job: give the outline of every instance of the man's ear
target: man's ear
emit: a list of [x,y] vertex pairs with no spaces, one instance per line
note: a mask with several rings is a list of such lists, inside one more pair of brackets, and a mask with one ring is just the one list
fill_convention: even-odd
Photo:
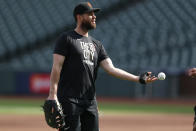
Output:
[[81,21],[83,19],[82,15],[77,14],[76,16],[77,20],[77,21]]

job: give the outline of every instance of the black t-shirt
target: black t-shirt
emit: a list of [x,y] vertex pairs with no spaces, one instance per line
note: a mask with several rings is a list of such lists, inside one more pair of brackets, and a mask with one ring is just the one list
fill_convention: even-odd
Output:
[[108,56],[102,44],[101,43],[90,36],[86,37],[81,35],[74,31],[70,31],[70,32],[63,33],[57,40],[54,51],[54,54],[59,54],[65,56],[65,60],[60,74],[60,79],[58,84],[58,88],[57,95],[59,99],[62,98],[72,98],[85,99],[90,100],[95,99],[95,82],[99,65],[101,61],[107,58]]

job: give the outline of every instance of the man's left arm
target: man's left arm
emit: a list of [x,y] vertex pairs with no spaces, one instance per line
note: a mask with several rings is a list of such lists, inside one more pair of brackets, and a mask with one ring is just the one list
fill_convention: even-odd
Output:
[[[137,76],[133,74],[127,72],[121,69],[114,67],[114,66],[110,58],[105,58],[107,59],[102,60],[100,64],[103,69],[109,74],[120,79],[127,80],[135,82],[139,82],[140,76]],[[157,80],[157,77],[151,77],[151,72],[148,72],[149,75],[145,81],[147,83],[153,82],[153,81]]]

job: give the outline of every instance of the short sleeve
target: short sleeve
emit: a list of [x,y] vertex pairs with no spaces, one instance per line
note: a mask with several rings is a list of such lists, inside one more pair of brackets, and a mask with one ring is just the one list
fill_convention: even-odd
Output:
[[55,45],[53,53],[55,54],[59,54],[65,56],[69,55],[68,54],[68,47],[69,41],[68,43],[67,35],[63,34],[61,34],[57,39]]
[[101,45],[99,53],[98,63],[99,63],[103,60],[109,57],[104,47],[102,46],[104,45]]

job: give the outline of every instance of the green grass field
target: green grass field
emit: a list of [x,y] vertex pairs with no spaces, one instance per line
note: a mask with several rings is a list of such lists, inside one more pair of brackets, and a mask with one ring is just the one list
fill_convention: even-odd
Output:
[[[107,112],[126,113],[175,113],[192,114],[193,112],[192,106],[175,105],[155,104],[130,104],[124,103],[104,102],[99,102],[99,110],[102,112]],[[43,100],[39,99],[15,99],[0,99],[0,114],[41,114],[42,112],[42,110],[41,105],[43,104]]]

